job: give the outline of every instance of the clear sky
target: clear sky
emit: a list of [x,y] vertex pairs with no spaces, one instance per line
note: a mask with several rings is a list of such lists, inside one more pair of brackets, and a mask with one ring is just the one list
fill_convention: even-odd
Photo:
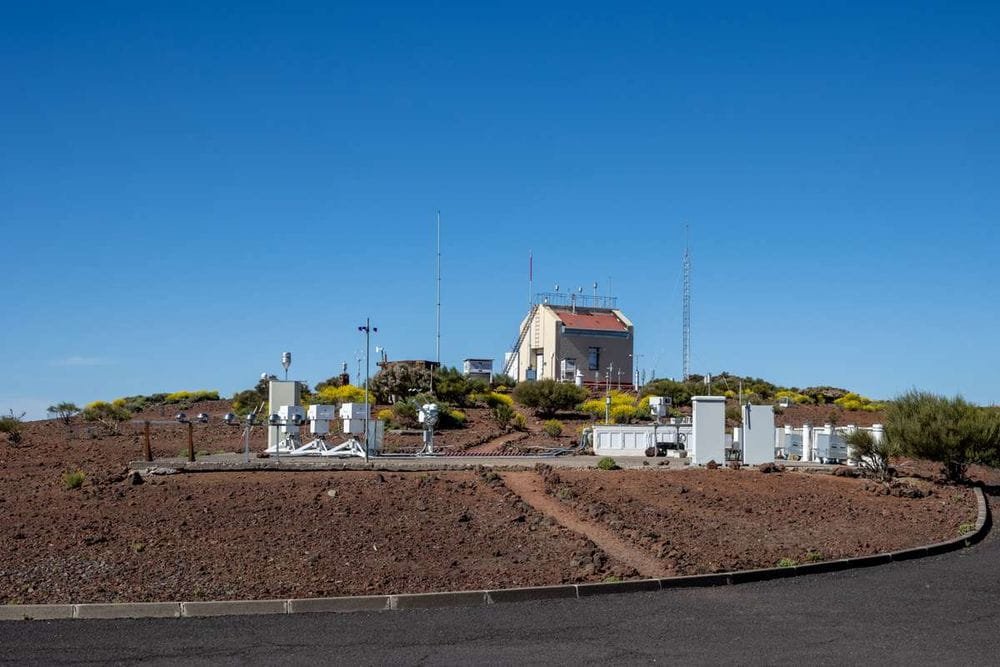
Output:
[[502,358],[527,307],[527,251],[534,251],[536,289],[607,283],[635,325],[640,365],[662,376],[680,375],[680,266],[684,222],[690,223],[693,263],[693,371],[748,373],[793,385],[833,384],[883,398],[914,386],[987,403],[1000,401],[997,303],[1000,256],[1000,3],[495,3],[218,3],[5,2],[0,13],[0,299],[0,407],[40,417],[51,402],[200,388],[230,392],[252,386],[262,371],[277,372],[282,351],[293,351],[292,375],[313,383],[335,373],[364,346],[356,327],[369,315],[390,358],[434,358],[434,212],[441,209],[443,233],[443,362],[458,365],[465,356]]

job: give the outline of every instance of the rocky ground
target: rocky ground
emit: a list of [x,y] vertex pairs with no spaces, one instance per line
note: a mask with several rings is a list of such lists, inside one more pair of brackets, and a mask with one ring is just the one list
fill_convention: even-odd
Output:
[[[670,470],[656,465],[640,471],[563,471],[520,474],[538,478],[527,486],[556,500],[575,520],[537,500],[516,495],[500,475],[487,470],[430,473],[322,472],[197,473],[147,477],[142,483],[126,474],[126,463],[142,456],[142,424],[125,424],[122,435],[105,435],[101,428],[74,420],[69,426],[53,420],[25,424],[23,443],[0,445],[0,603],[296,597],[552,584],[638,576],[655,558],[657,571],[680,574],[772,565],[783,558],[799,561],[891,550],[951,537],[975,515],[968,489],[938,484],[926,464],[909,463],[922,476],[910,483],[923,497],[885,495],[862,480],[792,473],[763,474],[756,470]],[[216,420],[195,426],[196,450],[208,453],[240,450],[240,431]],[[172,411],[152,415],[153,449],[158,456],[175,456],[186,444],[186,426],[169,423]],[[187,413],[226,411],[226,402],[192,406]],[[70,489],[68,473],[83,472],[80,487]],[[264,434],[258,430],[251,446],[261,450]],[[628,549],[643,557],[625,559]]]
[[785,471],[766,474],[753,467],[736,470],[721,468],[671,472],[635,470],[602,472],[543,469],[546,491],[578,514],[608,528],[635,548],[662,559],[669,574],[681,575],[775,566],[784,559],[798,563],[891,551],[956,537],[964,525],[975,522],[975,503],[970,489],[911,479],[893,489],[860,479]]

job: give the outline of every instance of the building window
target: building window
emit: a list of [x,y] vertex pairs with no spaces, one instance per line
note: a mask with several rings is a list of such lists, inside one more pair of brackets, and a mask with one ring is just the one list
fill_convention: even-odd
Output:
[[600,370],[600,347],[588,347],[588,370]]

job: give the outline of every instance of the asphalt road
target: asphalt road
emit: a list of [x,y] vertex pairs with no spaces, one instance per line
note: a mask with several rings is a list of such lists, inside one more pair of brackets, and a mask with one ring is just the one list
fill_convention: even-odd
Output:
[[955,553],[853,571],[734,586],[485,607],[370,613],[114,621],[0,622],[0,661],[22,664],[117,663],[137,661],[180,664],[256,663],[263,664],[621,664],[664,662],[687,664],[1000,664],[1000,540],[995,529],[981,544]]

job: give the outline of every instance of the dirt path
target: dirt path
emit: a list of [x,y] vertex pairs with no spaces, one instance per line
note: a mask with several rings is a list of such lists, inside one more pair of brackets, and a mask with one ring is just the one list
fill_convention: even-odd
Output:
[[466,452],[475,454],[482,453],[487,453],[502,450],[505,445],[509,443],[519,441],[527,438],[529,434],[522,432],[513,432],[499,436],[479,445],[467,449]]
[[650,555],[641,552],[617,537],[608,529],[596,523],[585,520],[571,509],[564,506],[556,499],[544,492],[542,479],[535,472],[508,472],[502,474],[505,484],[526,502],[536,509],[552,518],[565,527],[587,537],[612,558],[636,569],[643,577],[655,577],[668,576],[672,574],[665,564]]

